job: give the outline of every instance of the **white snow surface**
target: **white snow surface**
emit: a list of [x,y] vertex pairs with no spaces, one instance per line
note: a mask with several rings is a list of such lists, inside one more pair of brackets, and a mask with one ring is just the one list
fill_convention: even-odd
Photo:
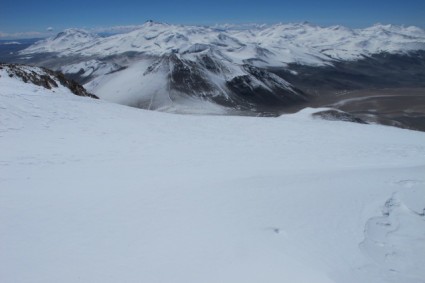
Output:
[[46,90],[9,77],[0,69],[0,282],[149,282],[154,283],[233,282],[339,282],[343,283],[374,282],[414,283],[425,282],[425,264],[425,133],[389,127],[312,119],[311,114],[317,109],[307,109],[295,114],[272,118],[176,115],[137,109],[73,95],[65,90]]
[[321,65],[330,64],[335,60],[354,60],[382,52],[399,53],[425,49],[425,30],[412,26],[408,27],[378,24],[364,29],[352,29],[341,26],[320,27],[309,23],[294,23],[286,24],[242,26],[238,28],[231,26],[212,27],[173,25],[153,22],[147,22],[136,30],[126,33],[103,38],[82,30],[74,29],[67,30],[57,36],[38,42],[20,53],[25,54],[31,54],[49,52],[56,52],[61,56],[81,55],[86,56],[105,56],[121,54],[127,52],[137,52],[149,55],[159,56],[173,52],[185,57],[190,54],[208,50],[219,54],[223,60],[229,60],[234,63],[242,63],[246,60],[256,59],[260,64],[271,66],[283,66],[288,63],[296,63],[312,65]]
[[39,41],[35,43],[29,47],[30,53],[35,53],[58,52],[64,52],[74,50],[91,43],[99,39],[100,37],[85,30],[71,28],[59,33],[55,36]]
[[91,60],[85,61],[73,64],[62,66],[60,69],[61,72],[69,74],[75,74],[80,73],[81,77],[97,76],[101,76],[117,71],[120,67],[115,64],[106,62],[102,62],[98,60],[93,59]]

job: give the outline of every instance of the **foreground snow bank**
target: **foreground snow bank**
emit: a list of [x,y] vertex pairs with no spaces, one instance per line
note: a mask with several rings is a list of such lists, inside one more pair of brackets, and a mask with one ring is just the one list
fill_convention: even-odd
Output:
[[63,93],[42,92],[29,88],[7,87],[1,86],[0,94],[0,282],[7,282],[307,282],[423,282],[425,261],[424,255],[425,161],[425,133],[387,127],[311,119],[311,110],[278,118],[183,116],[139,110]]

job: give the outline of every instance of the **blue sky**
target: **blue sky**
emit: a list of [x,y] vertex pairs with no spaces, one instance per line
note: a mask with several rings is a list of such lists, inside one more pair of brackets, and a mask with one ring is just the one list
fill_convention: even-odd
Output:
[[425,0],[398,1],[390,0],[385,1],[363,0],[352,1],[334,0],[324,0],[320,1],[304,0],[281,1],[273,0],[219,0],[213,1],[191,0],[177,1],[161,0],[139,1],[75,0],[71,1],[51,0],[38,1],[32,0],[0,0],[0,37],[26,37],[48,34],[47,28],[52,27],[54,33],[67,28],[74,27],[92,29],[122,25],[134,25],[141,24],[149,19],[162,22],[181,24],[201,24],[205,25],[219,23],[254,23],[296,22],[307,21],[323,26],[339,24],[351,27],[365,27],[377,23],[404,25],[415,25],[425,28]]

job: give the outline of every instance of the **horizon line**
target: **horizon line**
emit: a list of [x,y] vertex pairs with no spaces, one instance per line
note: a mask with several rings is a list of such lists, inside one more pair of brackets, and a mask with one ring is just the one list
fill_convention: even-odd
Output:
[[85,26],[81,27],[76,26],[63,28],[56,30],[52,27],[47,27],[42,31],[27,31],[8,33],[0,30],[0,40],[4,41],[17,40],[22,40],[41,39],[48,38],[66,30],[74,29],[81,30],[95,34],[118,34],[130,32],[138,29],[147,23],[163,24],[173,26],[183,26],[204,27],[220,29],[220,28],[228,28],[247,27],[246,30],[250,26],[269,26],[280,25],[299,24],[310,25],[323,28],[334,27],[340,26],[354,30],[360,30],[369,28],[375,26],[392,26],[405,28],[410,27],[416,27],[425,30],[424,26],[409,24],[398,24],[377,22],[368,25],[364,25],[361,27],[351,27],[350,25],[338,24],[317,24],[312,21],[305,20],[303,21],[290,21],[286,22],[282,21],[264,22],[239,22],[235,23],[229,22],[219,22],[206,24],[194,23],[173,23],[150,20],[146,20],[145,22],[137,24],[102,26],[95,26],[89,27]]

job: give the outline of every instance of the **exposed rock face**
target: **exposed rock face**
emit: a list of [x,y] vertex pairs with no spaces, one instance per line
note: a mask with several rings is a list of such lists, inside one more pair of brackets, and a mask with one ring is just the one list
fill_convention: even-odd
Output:
[[334,109],[330,109],[328,110],[320,111],[312,114],[313,117],[321,118],[321,119],[333,121],[341,121],[358,123],[363,124],[368,124],[367,122],[349,113]]
[[67,79],[64,74],[40,67],[34,67],[25,65],[15,64],[0,64],[0,69],[5,69],[9,77],[15,77],[20,79],[24,82],[33,84],[39,86],[41,86],[47,89],[51,89],[59,87],[58,83],[67,88],[74,94],[78,96],[90,97],[97,99],[99,98],[85,90],[85,88],[73,80]]
[[99,98],[95,95],[90,93],[82,86],[76,82],[77,81],[67,79],[63,73],[59,72],[55,72],[48,70],[50,72],[57,77],[61,84],[67,87],[75,94],[79,96],[85,96],[97,99]]

